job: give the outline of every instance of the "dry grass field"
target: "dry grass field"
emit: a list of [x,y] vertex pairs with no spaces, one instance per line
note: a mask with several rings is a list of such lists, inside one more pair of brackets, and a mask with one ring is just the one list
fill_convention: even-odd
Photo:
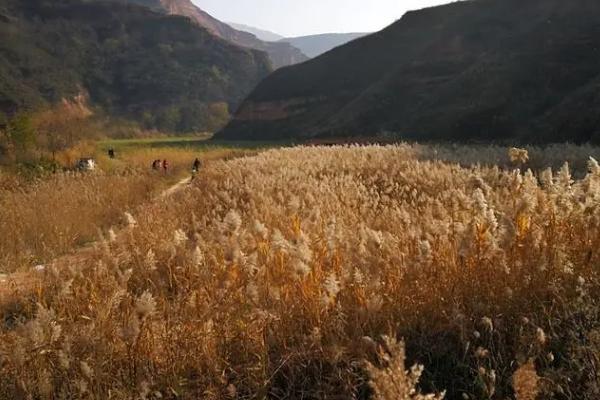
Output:
[[[116,230],[125,223],[124,212],[134,213],[137,208],[151,201],[164,190],[190,174],[191,166],[196,156],[209,163],[215,160],[226,159],[254,153],[246,150],[215,148],[202,149],[156,148],[151,149],[133,148],[119,154],[113,161],[90,144],[83,144],[77,147],[58,154],[57,158],[62,165],[72,166],[81,154],[95,155],[99,165],[99,170],[91,173],[65,172],[47,175],[32,179],[25,179],[15,174],[5,173],[0,176],[0,237],[0,273],[31,268],[38,264],[43,264],[109,234],[110,229]],[[170,166],[168,173],[150,170],[151,162],[156,159],[168,159]]]
[[18,191],[3,192],[0,196],[0,208],[1,234],[3,239],[0,243],[0,272],[7,272],[42,264],[77,247],[95,240],[102,231],[106,232],[112,224],[116,225],[123,219],[123,210],[132,210],[138,205],[150,200],[160,184],[150,174],[131,171],[111,174],[103,174],[61,173],[26,186]]
[[[107,236],[84,256],[64,259],[43,271],[34,291],[16,287],[0,306],[4,323],[0,329],[0,399],[433,399],[537,399],[595,400],[600,394],[600,165],[588,156],[598,156],[598,149],[570,147],[508,152],[499,148],[397,146],[291,148],[266,151],[255,156],[210,162],[190,187],[167,198],[141,203],[119,235]],[[45,206],[38,218],[55,213],[56,200]],[[114,200],[115,207],[125,212],[127,201]],[[561,165],[566,157],[575,165],[574,171]],[[102,198],[92,208],[113,200]],[[44,237],[58,234],[44,229]]]

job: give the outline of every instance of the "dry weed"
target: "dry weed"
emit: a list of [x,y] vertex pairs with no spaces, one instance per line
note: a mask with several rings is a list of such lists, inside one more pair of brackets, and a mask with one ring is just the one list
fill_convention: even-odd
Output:
[[[600,167],[592,158],[587,176],[577,180],[566,165],[558,171],[533,172],[423,160],[412,146],[301,148],[268,151],[252,157],[210,163],[189,189],[143,208],[133,215],[125,233],[103,243],[97,251],[72,264],[47,270],[37,294],[19,297],[12,306],[13,322],[0,331],[0,397],[12,398],[336,398],[364,398],[387,395],[434,399],[418,393],[446,393],[449,399],[504,399],[522,393],[520,376],[533,380],[523,369],[515,374],[520,360],[535,359],[539,377],[551,381],[546,398],[595,400],[598,348],[591,339],[600,327],[598,308],[600,249]],[[384,336],[405,339],[407,356],[383,344],[366,339]],[[425,366],[406,375],[404,364]]]

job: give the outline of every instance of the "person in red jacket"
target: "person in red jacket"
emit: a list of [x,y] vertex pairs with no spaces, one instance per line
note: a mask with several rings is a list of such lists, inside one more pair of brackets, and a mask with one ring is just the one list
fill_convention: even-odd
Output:
[[162,163],[162,166],[165,174],[167,174],[168,173],[169,165],[168,161],[165,158]]

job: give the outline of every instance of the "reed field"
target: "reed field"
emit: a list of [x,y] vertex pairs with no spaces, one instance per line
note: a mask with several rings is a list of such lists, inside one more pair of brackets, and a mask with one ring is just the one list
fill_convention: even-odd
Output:
[[[94,155],[99,166],[97,171],[85,173],[75,171],[47,172],[25,177],[15,172],[0,172],[0,259],[0,274],[28,268],[51,261],[55,257],[66,254],[109,234],[127,222],[123,212],[134,213],[138,207],[151,201],[163,191],[183,178],[190,176],[191,165],[196,157],[200,157],[204,162],[235,157],[248,154],[248,150],[217,148],[194,149],[188,148],[147,148],[133,147],[117,154],[117,158],[111,159],[89,142],[60,153],[56,156],[60,166],[72,166],[82,154]],[[150,166],[155,159],[168,159],[169,171],[153,171]]]
[[[121,208],[122,228],[113,235],[100,235],[94,249],[79,257],[66,257],[30,274],[40,282],[30,291],[13,282],[0,304],[0,399],[439,399],[594,400],[600,397],[600,182],[599,149],[574,146],[520,149],[399,144],[394,146],[296,147],[215,159],[205,165],[193,184],[167,198],[142,201],[135,210],[122,206],[126,201],[114,201],[113,211]],[[40,215],[51,214],[55,200]],[[102,197],[97,205],[113,201]]]

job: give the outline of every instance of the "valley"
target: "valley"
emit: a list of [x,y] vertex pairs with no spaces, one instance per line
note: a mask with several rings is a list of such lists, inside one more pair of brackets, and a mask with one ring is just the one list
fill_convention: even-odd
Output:
[[600,385],[600,122],[597,115],[600,5],[590,0],[472,0],[444,4],[440,1],[284,0],[17,0],[0,0],[0,400],[325,399],[380,400],[598,400]]

